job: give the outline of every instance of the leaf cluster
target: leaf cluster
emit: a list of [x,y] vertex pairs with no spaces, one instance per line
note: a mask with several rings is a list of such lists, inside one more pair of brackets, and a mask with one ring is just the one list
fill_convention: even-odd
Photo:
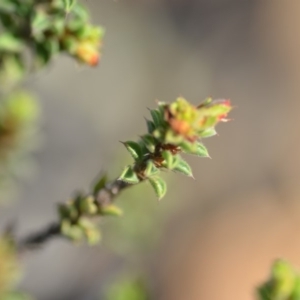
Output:
[[133,165],[126,166],[119,178],[129,184],[136,184],[142,181],[147,180],[153,188],[159,200],[166,194],[167,186],[165,182],[160,176],[160,171],[168,170],[188,176],[193,177],[190,165],[182,158],[181,154],[183,153],[195,155],[199,157],[209,157],[208,151],[202,142],[202,138],[210,137],[216,134],[215,127],[220,121],[227,121],[226,117],[231,109],[229,100],[218,100],[214,101],[210,98],[206,99],[203,103],[196,107],[183,98],[178,98],[175,102],[168,104],[161,102],[158,103],[158,108],[150,110],[152,120],[146,119],[148,132],[140,137],[138,141],[130,141],[122,142],[134,160]]
[[105,175],[100,177],[100,178],[93,188],[93,194],[87,195],[79,194],[71,200],[63,204],[59,204],[58,208],[60,219],[60,230],[62,235],[74,241],[78,242],[84,240],[84,239],[91,245],[97,244],[101,238],[101,233],[97,223],[100,216],[122,216],[122,210],[118,207],[111,203],[110,199],[106,202],[97,201],[97,197],[99,197],[99,192],[107,193],[106,197],[110,197],[109,191],[106,191],[107,179]]
[[89,65],[96,66],[100,58],[99,52],[101,45],[104,32],[103,28],[91,25],[88,13],[84,6],[80,5],[77,1],[57,0],[1,0],[0,5],[0,83],[10,83],[22,79],[28,69],[42,66],[48,63],[57,53],[66,53],[80,61]]

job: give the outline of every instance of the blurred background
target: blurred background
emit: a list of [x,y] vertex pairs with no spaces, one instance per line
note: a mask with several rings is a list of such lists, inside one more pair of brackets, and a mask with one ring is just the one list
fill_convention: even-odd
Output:
[[107,290],[120,276],[141,278],[153,300],[209,300],[255,299],[254,288],[268,276],[269,267],[275,258],[284,257],[300,268],[300,141],[299,137],[300,85],[300,2],[296,0],[117,0],[83,1],[90,8],[94,23],[103,25],[106,29],[102,61],[96,70],[79,66],[68,58],[59,58],[47,70],[32,77],[27,83],[40,99],[43,112],[43,145],[35,157],[36,171],[20,188],[15,203],[1,210],[1,226],[11,220],[17,220],[18,235],[22,236],[46,225],[54,219],[56,203],[66,201],[76,190],[88,190],[90,184],[100,170],[109,170],[112,178],[118,175],[125,162],[130,160],[119,141],[134,138],[145,131],[144,116],[148,116],[147,107],[155,107],[155,99],[171,102],[180,94],[196,105],[209,95],[215,98],[230,98],[235,108],[231,115],[234,121],[218,127],[219,135],[205,141],[212,159],[187,158],[193,166],[195,181],[171,174],[168,178],[170,188],[166,198],[159,204],[148,186],[140,186],[124,192],[118,203],[124,207],[125,215],[120,219],[108,218],[103,224],[103,243],[98,247],[74,246],[63,240],[53,240],[42,249],[31,253],[24,260],[25,278],[21,283],[22,288],[42,300],[106,299]]

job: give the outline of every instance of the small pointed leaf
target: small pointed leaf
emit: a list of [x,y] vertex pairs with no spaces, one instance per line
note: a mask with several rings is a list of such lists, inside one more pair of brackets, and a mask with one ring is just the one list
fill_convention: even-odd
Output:
[[159,200],[163,198],[165,195],[167,191],[167,187],[166,183],[162,178],[158,177],[152,177],[148,179],[155,192]]
[[107,175],[105,174],[101,176],[100,177],[94,186],[93,190],[93,194],[95,195],[103,188],[104,188],[107,182]]
[[173,155],[173,157],[171,169],[173,170],[178,164],[182,159],[180,155]]
[[78,241],[82,240],[84,234],[82,228],[76,224],[71,224],[69,220],[63,220],[61,223],[61,233],[66,237],[74,241]]
[[190,154],[194,154],[197,150],[197,146],[195,142],[194,143],[186,141],[182,141],[184,142],[180,143],[179,147],[181,148],[183,152]]
[[101,215],[117,216],[121,216],[123,215],[123,211],[118,207],[114,205],[106,205],[102,207],[101,208]]
[[209,97],[205,99],[202,103],[197,106],[198,110],[199,109],[208,105],[212,102],[212,98],[210,97]]
[[158,173],[159,171],[159,170],[151,160],[148,160],[147,163],[146,170],[145,168],[144,174],[147,178],[152,176]]
[[147,119],[146,120],[148,133],[152,134],[152,133],[155,129],[156,128],[154,123],[151,121]]
[[80,209],[81,212],[85,214],[92,215],[96,214],[98,209],[97,205],[96,205],[94,197],[90,196],[88,196],[88,197],[80,199],[79,203]]
[[78,223],[78,227],[79,225],[81,229],[82,228],[84,231],[87,230],[97,228],[94,222],[92,222],[92,220],[85,217],[81,217],[80,219],[79,217]]
[[139,140],[139,143],[138,141],[141,151],[141,159],[145,157],[145,156],[149,154],[149,150],[148,149],[143,141],[144,140]]
[[128,151],[135,160],[142,158],[142,151],[140,146],[139,143],[132,141],[127,141],[123,143],[125,147],[126,147]]
[[150,110],[151,115],[155,126],[157,127],[161,124],[162,120],[162,116],[160,112],[156,109],[152,110]]
[[190,166],[185,160],[181,159],[180,159],[177,164],[173,169],[175,172],[178,172],[188,176],[193,177],[192,170]]
[[210,157],[207,149],[202,143],[197,143],[197,152],[195,154],[200,157]]
[[217,134],[217,133],[215,129],[216,128],[209,128],[207,129],[206,129],[200,132],[199,135],[201,138],[205,138],[213,136]]
[[152,135],[148,134],[144,135],[141,138],[143,142],[147,148],[150,152],[154,152],[155,151],[156,143],[157,143],[155,139]]
[[197,142],[192,144],[190,143],[181,143],[181,145],[180,146],[185,153],[199,156],[200,157],[209,157],[208,151],[207,148],[201,143]]
[[72,7],[75,5],[76,1],[77,0],[64,0],[65,9],[67,13],[71,11]]
[[86,238],[89,245],[92,246],[96,245],[100,242],[102,237],[101,232],[99,229],[90,229],[92,230],[87,230],[85,233]]
[[164,159],[163,165],[168,169],[172,169],[173,165],[173,154],[169,151],[166,150],[162,152],[162,155]]
[[123,171],[120,177],[119,176],[119,180],[121,180],[130,184],[135,184],[139,182],[138,176],[137,175],[134,171],[131,166],[127,166]]
[[166,104],[162,102],[159,102],[158,104],[159,106],[157,110],[158,110],[160,114],[160,118],[163,120],[164,119],[165,109]]

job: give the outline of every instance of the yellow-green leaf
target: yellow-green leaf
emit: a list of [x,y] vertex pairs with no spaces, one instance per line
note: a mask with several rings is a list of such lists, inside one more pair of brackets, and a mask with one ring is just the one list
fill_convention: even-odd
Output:
[[187,176],[193,177],[192,170],[190,166],[185,160],[181,159],[180,159],[174,167],[173,170],[176,172],[181,173]]
[[123,215],[123,211],[117,206],[110,204],[112,205],[106,205],[102,207],[101,208],[101,215],[119,216],[121,216]]
[[151,160],[148,160],[147,163],[146,170],[145,168],[144,174],[146,177],[150,177],[158,173],[159,171],[159,170]]
[[132,167],[131,166],[127,166],[123,171],[119,178],[119,180],[125,181],[126,182],[130,184],[135,184],[139,182],[139,179],[137,175],[134,171]]
[[213,136],[217,134],[217,133],[215,129],[216,128],[209,128],[207,129],[206,129],[200,132],[199,135],[201,138],[205,138]]
[[151,177],[150,176],[149,181],[155,192],[159,200],[161,200],[165,195],[167,191],[167,187],[166,183],[162,178],[158,177]]
[[132,141],[127,141],[123,143],[126,148],[131,155],[135,160],[142,158],[142,154],[141,145],[140,147],[139,143]]

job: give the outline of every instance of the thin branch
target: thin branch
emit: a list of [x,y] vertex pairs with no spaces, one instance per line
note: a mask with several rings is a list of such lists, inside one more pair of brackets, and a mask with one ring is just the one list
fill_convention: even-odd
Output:
[[[22,239],[17,243],[17,248],[19,252],[21,252],[32,249],[38,248],[48,241],[53,238],[60,237],[61,235],[61,230],[59,222],[54,222],[45,228],[32,234],[30,234]],[[95,200],[99,206],[103,206],[107,205],[112,204],[116,196],[117,196],[126,188],[131,185],[127,183],[119,180],[115,180],[105,185],[105,187],[99,190],[95,196]]]
[[37,248],[52,238],[56,237],[60,235],[60,224],[58,223],[52,223],[45,228],[41,230],[40,231],[29,235],[17,243],[17,248],[19,252],[22,252],[26,250]]

